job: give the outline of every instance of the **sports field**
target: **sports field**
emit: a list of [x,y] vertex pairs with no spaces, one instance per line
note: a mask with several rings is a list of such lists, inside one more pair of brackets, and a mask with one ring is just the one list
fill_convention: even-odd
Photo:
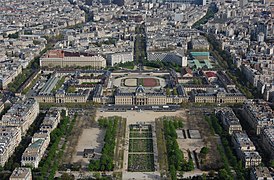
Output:
[[131,87],[136,87],[141,85],[145,87],[155,87],[160,85],[160,83],[159,79],[153,78],[125,78],[122,82],[121,80],[121,84],[122,86]]

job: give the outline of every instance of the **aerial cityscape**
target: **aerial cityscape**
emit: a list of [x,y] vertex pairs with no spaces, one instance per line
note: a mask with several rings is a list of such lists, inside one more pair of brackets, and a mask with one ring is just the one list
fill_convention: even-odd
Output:
[[0,180],[86,180],[90,179],[113,180],[170,180],[183,179],[204,180],[208,179],[225,180],[274,180],[274,0],[0,0]]

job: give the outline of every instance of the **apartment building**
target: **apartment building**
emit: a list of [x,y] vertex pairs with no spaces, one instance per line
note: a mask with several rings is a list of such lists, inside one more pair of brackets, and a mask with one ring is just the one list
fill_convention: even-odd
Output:
[[9,180],[32,180],[32,173],[30,168],[22,167],[19,167],[15,168],[10,177]]
[[246,100],[243,106],[243,110],[242,112],[247,121],[250,125],[256,132],[257,136],[258,135],[261,133],[261,129],[265,127],[274,125],[274,115],[272,110],[268,103],[262,100],[257,99],[252,100]]
[[7,85],[12,82],[22,71],[22,66],[18,64],[12,63],[14,64],[10,63],[4,63],[4,64],[0,66],[0,89],[5,89],[9,86]]
[[219,108],[215,109],[215,112],[220,119],[225,130],[231,135],[233,132],[242,131],[242,128],[238,118],[236,116],[231,108],[225,107],[227,108]]
[[24,166],[30,166],[34,168],[38,168],[39,163],[41,160],[45,152],[45,151],[49,144],[50,140],[50,136],[48,135],[46,136],[43,137],[45,138],[37,138],[37,135],[36,137],[32,139],[32,141],[26,149],[23,154],[21,160],[21,165]]
[[122,52],[112,53],[107,55],[107,61],[108,65],[113,66],[120,63],[131,62],[133,61],[133,52],[131,51],[129,52]]
[[21,129],[22,135],[24,135],[30,126],[39,114],[39,106],[38,102],[34,99],[30,98],[30,99],[21,100],[14,104],[12,106],[5,115],[4,114],[0,122],[0,124],[3,126],[11,126],[20,127]]
[[40,126],[40,131],[46,133],[50,134],[57,126],[59,124],[61,117],[60,111],[58,109],[52,108],[47,112],[47,114],[42,123]]
[[232,143],[233,143],[236,150],[237,155],[240,156],[241,156],[242,151],[255,151],[256,149],[253,143],[245,132],[235,132],[234,134],[233,132],[232,139]]
[[273,179],[268,168],[267,167],[263,167],[259,166],[257,167],[253,167],[250,172],[250,179],[253,180],[273,180]]
[[265,150],[269,153],[272,158],[274,158],[274,126],[269,126],[271,127],[266,127],[262,130],[261,134],[262,144]]
[[245,168],[248,168],[257,166],[261,164],[262,160],[262,159],[258,152],[256,151],[248,151],[246,152],[241,152],[243,153],[242,157],[242,161]]
[[197,52],[197,50],[201,51],[205,51],[209,50],[209,44],[207,40],[205,40],[207,39],[202,37],[198,37],[191,40],[191,49],[196,50]]
[[1,114],[4,109],[4,104],[0,99],[0,112]]
[[21,141],[21,129],[18,127],[8,127],[0,126],[0,165],[3,167],[8,160],[10,156],[14,153],[15,148],[18,146]]
[[238,158],[240,158],[242,161],[245,168],[246,166],[246,168],[259,165],[261,162],[261,157],[257,151],[253,143],[245,132],[234,132],[232,136],[232,142],[236,151]]

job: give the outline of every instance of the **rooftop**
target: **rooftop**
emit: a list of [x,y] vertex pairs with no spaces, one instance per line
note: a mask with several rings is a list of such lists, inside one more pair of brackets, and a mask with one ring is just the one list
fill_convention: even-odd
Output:
[[29,175],[31,175],[31,169],[29,168],[22,167],[19,167],[15,168],[10,177],[10,179],[15,178],[13,179],[20,178],[24,178],[28,176]]

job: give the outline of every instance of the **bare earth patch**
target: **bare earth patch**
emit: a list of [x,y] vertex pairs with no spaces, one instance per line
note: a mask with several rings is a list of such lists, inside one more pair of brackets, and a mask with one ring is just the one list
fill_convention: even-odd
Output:
[[104,138],[105,131],[98,128],[91,128],[87,129],[83,129],[83,131],[78,141],[78,143],[76,147],[76,152],[73,156],[72,162],[82,162],[84,166],[85,165],[88,165],[89,161],[89,159],[87,158],[83,158],[83,155],[84,149],[93,149],[95,150],[95,154],[98,155],[100,154],[103,146]]

